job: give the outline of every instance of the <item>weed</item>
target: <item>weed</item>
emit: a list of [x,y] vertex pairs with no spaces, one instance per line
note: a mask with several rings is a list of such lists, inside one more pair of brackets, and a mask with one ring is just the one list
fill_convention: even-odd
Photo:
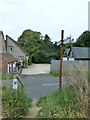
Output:
[[2,96],[3,108],[4,117],[13,118],[23,117],[23,116],[27,114],[29,106],[30,108],[31,106],[31,99],[30,99],[25,95],[24,90],[20,87],[19,86],[18,90],[16,90],[8,89],[4,87]]

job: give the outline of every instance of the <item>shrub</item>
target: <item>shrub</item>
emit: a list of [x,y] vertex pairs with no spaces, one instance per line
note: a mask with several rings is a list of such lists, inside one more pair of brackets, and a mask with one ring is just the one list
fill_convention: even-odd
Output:
[[49,61],[48,57],[47,57],[45,52],[43,51],[39,51],[35,53],[32,55],[32,62],[37,63],[48,63]]

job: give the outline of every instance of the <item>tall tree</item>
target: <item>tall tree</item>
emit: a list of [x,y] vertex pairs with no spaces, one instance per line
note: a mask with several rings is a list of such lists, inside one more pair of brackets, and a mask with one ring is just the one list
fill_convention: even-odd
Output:
[[46,44],[51,41],[50,37],[46,34],[45,33],[44,40],[44,41]]
[[79,37],[76,42],[75,45],[75,46],[82,47],[90,47],[90,31],[84,31]]
[[52,43],[50,37],[46,34],[45,34],[44,38],[40,32],[30,30],[29,28],[27,31],[26,29],[18,39],[18,43],[29,53],[31,61],[34,62],[38,62],[36,63],[41,62],[46,62],[44,61],[48,62],[50,59],[50,57],[55,57],[56,59],[60,58],[57,56],[59,56],[58,52],[59,50],[59,48],[53,44],[53,41]]

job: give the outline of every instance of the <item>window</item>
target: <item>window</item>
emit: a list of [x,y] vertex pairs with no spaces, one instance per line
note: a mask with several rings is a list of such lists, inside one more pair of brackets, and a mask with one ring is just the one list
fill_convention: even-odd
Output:
[[12,52],[13,51],[13,47],[9,47],[9,51]]

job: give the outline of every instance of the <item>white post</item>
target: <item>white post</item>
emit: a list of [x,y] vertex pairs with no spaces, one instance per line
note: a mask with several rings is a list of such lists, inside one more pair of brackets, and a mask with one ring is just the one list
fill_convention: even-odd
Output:
[[18,81],[16,77],[17,76],[14,76],[13,83],[12,89],[13,88],[15,90],[17,90],[18,86]]

